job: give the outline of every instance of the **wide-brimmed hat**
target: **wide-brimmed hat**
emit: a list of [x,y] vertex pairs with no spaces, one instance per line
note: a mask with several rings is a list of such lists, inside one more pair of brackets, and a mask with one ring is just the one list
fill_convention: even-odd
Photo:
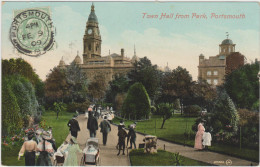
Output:
[[124,122],[121,120],[119,125],[124,125]]
[[77,144],[77,139],[75,137],[71,136],[71,140],[76,144]]
[[50,140],[51,138],[51,134],[46,131],[45,130],[42,134],[42,138],[46,140]]

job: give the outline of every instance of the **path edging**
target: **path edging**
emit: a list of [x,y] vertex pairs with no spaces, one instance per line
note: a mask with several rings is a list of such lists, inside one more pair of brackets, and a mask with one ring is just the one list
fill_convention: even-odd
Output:
[[[251,160],[252,159],[243,158],[239,156],[228,154],[230,153],[220,152],[222,151],[208,150],[211,152],[222,154],[227,155],[232,157],[237,158],[248,161],[254,162],[259,164],[259,161]],[[193,148],[192,146],[181,143],[176,142],[172,141],[159,137],[157,137],[157,139],[167,142],[174,144],[183,145],[184,147],[186,146],[192,148]],[[144,135],[149,135],[141,132],[136,131],[136,133],[146,136]],[[118,126],[118,125],[114,123],[110,123],[116,126]],[[128,130],[130,129],[128,128],[124,128]],[[202,160],[201,162],[203,162]]]

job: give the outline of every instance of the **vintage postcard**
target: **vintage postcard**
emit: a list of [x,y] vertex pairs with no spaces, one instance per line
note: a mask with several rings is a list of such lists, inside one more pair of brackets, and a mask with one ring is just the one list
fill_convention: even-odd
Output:
[[1,136],[1,165],[6,166],[86,166],[90,165],[109,166],[259,166],[259,103],[260,7],[259,2],[161,2],[157,1],[143,2],[39,1],[2,1],[1,6]]

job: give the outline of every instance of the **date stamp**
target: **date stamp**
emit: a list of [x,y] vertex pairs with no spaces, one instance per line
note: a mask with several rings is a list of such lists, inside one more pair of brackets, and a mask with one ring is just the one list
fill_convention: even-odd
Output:
[[43,8],[39,8],[23,10],[14,11],[14,19],[11,26],[10,31],[10,39],[13,45],[17,50],[19,52],[26,55],[36,57],[43,54],[52,49],[55,43],[54,36],[54,28],[53,23],[50,16],[50,9],[47,7]]

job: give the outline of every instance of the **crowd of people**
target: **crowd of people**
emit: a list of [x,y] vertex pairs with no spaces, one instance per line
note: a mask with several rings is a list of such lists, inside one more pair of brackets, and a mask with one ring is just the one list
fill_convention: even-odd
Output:
[[[67,125],[69,129],[71,136],[68,142],[65,140],[63,144],[57,149],[56,147],[55,140],[52,135],[52,130],[51,126],[48,130],[39,129],[34,132],[30,132],[27,134],[27,138],[23,144],[18,156],[18,161],[22,155],[25,157],[25,166],[53,166],[51,159],[52,156],[55,162],[56,157],[64,157],[64,166],[78,166],[78,162],[77,155],[78,152],[82,153],[83,152],[79,147],[77,140],[78,132],[81,131],[79,124],[77,120],[77,114],[72,119],[68,121]],[[102,133],[103,145],[106,146],[108,138],[108,135],[111,130],[111,117],[114,117],[112,110],[112,108],[108,109],[105,111],[101,112],[101,108],[93,106],[89,106],[87,113],[87,128],[89,132],[91,138],[96,138],[96,132],[100,127],[100,133]],[[127,137],[127,147],[130,140],[130,150],[132,147],[137,148],[135,143],[136,139],[136,135],[135,131],[136,123],[131,125],[127,134],[124,123],[125,122],[121,121],[118,127],[118,142],[117,147],[119,151],[117,155],[119,155],[121,150],[123,151],[123,155],[125,155],[125,151],[126,145],[125,141]],[[98,120],[100,116],[103,119],[98,126]],[[35,140],[32,139],[35,137]]]

